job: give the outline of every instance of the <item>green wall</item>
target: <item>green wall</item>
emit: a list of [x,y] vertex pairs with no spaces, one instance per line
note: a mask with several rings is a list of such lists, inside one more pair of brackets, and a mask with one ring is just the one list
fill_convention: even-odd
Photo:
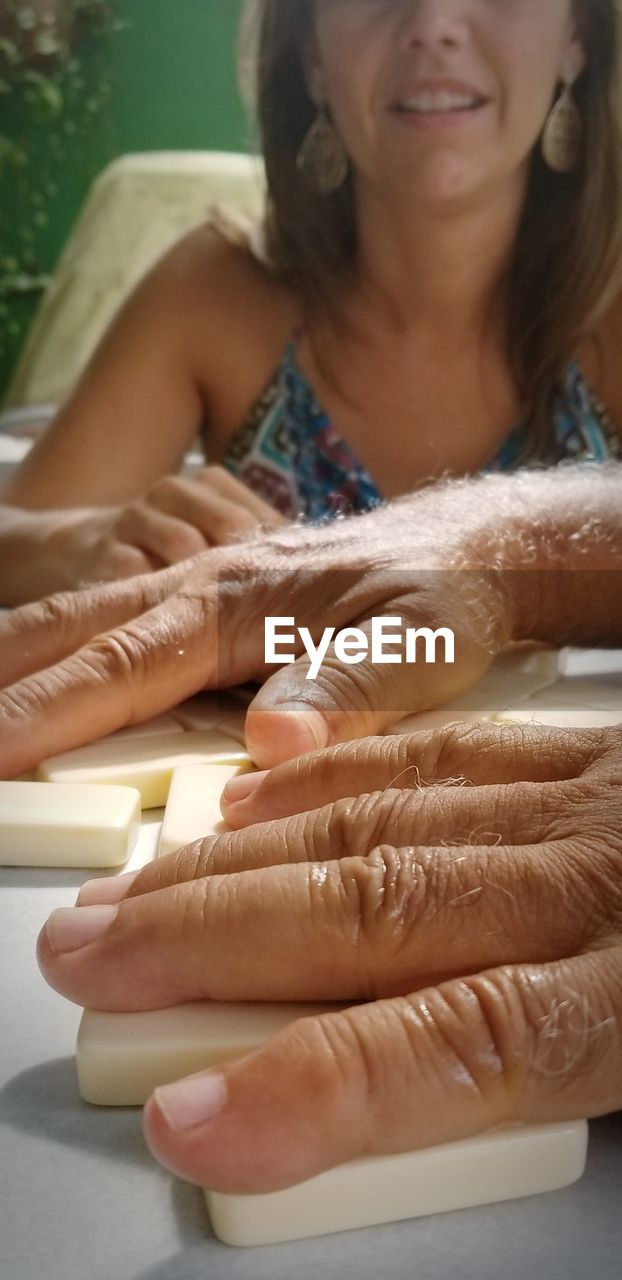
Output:
[[[52,269],[91,181],[110,159],[130,151],[169,149],[247,149],[248,124],[237,94],[234,47],[242,0],[116,0],[120,29],[108,34],[104,47],[87,47],[81,51],[87,82],[103,73],[110,86],[109,102],[90,119],[63,120],[61,146],[58,139],[59,128],[11,115],[11,103],[2,103],[1,131],[18,139],[33,159],[35,172],[39,173],[42,205],[34,230],[33,253],[44,272]],[[0,377],[0,394],[6,386],[28,320],[36,304],[35,296],[12,299]],[[4,207],[2,255],[10,254],[18,248],[18,229],[33,220],[15,183],[7,190],[3,181],[0,198]]]

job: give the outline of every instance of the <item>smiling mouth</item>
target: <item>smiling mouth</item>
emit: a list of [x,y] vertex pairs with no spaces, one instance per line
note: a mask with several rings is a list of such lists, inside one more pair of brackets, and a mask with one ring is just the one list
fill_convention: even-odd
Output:
[[485,105],[486,100],[479,97],[446,93],[437,94],[422,94],[395,104],[392,109],[395,113],[422,116],[436,116],[462,113],[476,110]]

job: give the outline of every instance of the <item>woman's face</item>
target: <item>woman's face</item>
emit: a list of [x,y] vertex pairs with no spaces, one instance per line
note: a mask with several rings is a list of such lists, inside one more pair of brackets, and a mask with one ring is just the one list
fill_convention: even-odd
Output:
[[310,89],[316,101],[327,102],[358,177],[390,190],[407,180],[410,198],[434,205],[475,194],[493,184],[524,177],[530,153],[540,135],[560,79],[575,79],[585,62],[575,25],[573,0],[316,0],[315,43],[309,73]]

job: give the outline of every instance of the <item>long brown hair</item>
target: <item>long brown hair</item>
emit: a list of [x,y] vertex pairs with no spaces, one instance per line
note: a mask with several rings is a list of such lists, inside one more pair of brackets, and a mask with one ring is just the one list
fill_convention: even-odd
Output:
[[[574,0],[586,56],[586,65],[572,91],[582,118],[583,134],[580,163],[571,174],[558,175],[547,168],[538,146],[534,150],[525,202],[506,281],[508,288],[507,353],[527,424],[525,452],[546,461],[551,441],[551,409],[563,372],[581,339],[604,314],[622,288],[622,149],[620,85],[622,36],[619,0]],[[264,227],[267,256],[274,271],[308,297],[326,301],[356,268],[357,230],[353,183],[349,177],[338,191],[325,197],[312,193],[295,164],[298,150],[318,111],[305,86],[304,51],[313,29],[315,0],[245,0],[241,31],[241,76],[253,105],[265,162],[268,193]]]

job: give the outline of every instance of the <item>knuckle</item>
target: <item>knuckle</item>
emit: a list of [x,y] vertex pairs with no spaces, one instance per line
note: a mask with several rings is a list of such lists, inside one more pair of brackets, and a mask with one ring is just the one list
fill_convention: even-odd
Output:
[[258,524],[257,518],[244,508],[231,505],[225,511],[211,512],[209,524],[210,535],[217,543],[222,544],[239,536]]
[[[528,1018],[521,989],[510,967],[444,983],[425,994],[431,1020],[433,1043],[440,1050],[444,1061],[449,1056],[457,1066],[476,1094],[503,1109],[513,1110],[524,1084],[525,1072],[525,1050],[528,1039]],[[411,997],[419,1005],[418,997]]]
[[182,488],[179,478],[174,476],[165,476],[157,479],[151,487],[146,497],[145,501],[149,503],[153,502],[157,504],[170,498],[178,494]]
[[364,853],[390,839],[391,832],[405,806],[407,796],[398,791],[366,793],[360,796],[335,801],[329,808],[329,837],[332,846],[342,849],[344,853]]
[[37,624],[44,632],[47,628],[52,633],[61,637],[67,633],[71,633],[77,614],[77,600],[75,592],[68,591],[54,593],[33,605],[27,606],[25,610],[20,611],[27,628],[33,623]]
[[547,788],[544,793],[544,805],[548,839],[563,843],[564,863],[564,883],[559,890],[570,899],[576,918],[584,920],[587,936],[622,927],[622,789],[616,784],[603,784],[584,776],[564,785]]
[[85,665],[90,672],[101,677],[105,688],[109,680],[113,683],[120,680],[129,686],[141,684],[156,668],[161,637],[154,635],[130,623],[95,638],[80,654],[75,655],[73,660],[76,664]]
[[151,569],[151,565],[147,556],[137,548],[127,545],[115,545],[112,550],[111,560],[115,576],[124,577],[131,577]]
[[194,557],[206,548],[206,540],[199,530],[189,527],[169,532],[164,543],[163,552],[170,563],[176,563]]
[[478,723],[458,723],[449,724],[434,735],[437,740],[430,744],[435,754],[436,773],[440,776],[451,776],[457,767],[456,760],[463,764],[466,752],[480,758],[485,756],[498,758],[501,743],[499,727],[494,727],[491,733],[491,726]]
[[373,961],[378,951],[393,954],[401,952],[412,936],[412,932],[425,910],[427,901],[426,876],[415,873],[413,851],[408,849],[399,849],[387,844],[378,846],[365,856],[349,858],[339,864],[340,886],[346,913],[355,944],[366,949]]

